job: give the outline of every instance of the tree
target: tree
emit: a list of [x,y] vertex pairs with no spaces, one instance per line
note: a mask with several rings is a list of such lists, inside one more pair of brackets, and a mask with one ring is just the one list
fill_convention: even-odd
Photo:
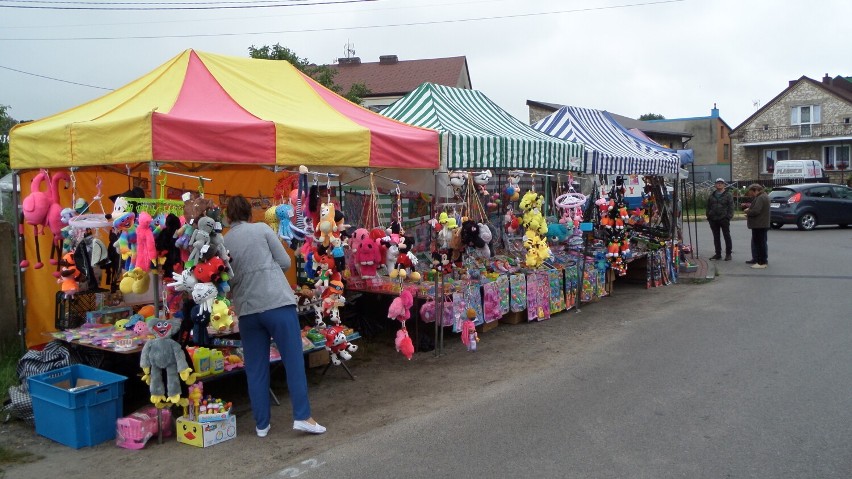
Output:
[[326,65],[317,65],[312,63],[306,58],[301,58],[293,51],[277,43],[272,46],[264,45],[260,47],[250,46],[249,51],[250,57],[257,59],[280,60],[288,61],[298,69],[322,85],[356,104],[360,105],[364,96],[371,92],[362,81],[351,86],[348,92],[342,94],[342,88],[333,81],[337,71]]
[[649,113],[641,115],[638,119],[638,120],[642,121],[657,120],[665,120],[665,117],[663,115],[654,113]]
[[15,119],[8,115],[9,106],[4,105],[0,105],[0,177],[4,176],[9,170],[9,164],[10,160],[9,153],[9,134],[12,127],[18,123]]

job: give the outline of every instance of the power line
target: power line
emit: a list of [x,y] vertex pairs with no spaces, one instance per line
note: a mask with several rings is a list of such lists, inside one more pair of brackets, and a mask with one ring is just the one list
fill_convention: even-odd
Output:
[[110,91],[113,91],[114,89],[91,85],[65,80],[47,76],[24,71],[0,65],[0,68],[24,74],[46,79],[82,86],[99,89]]
[[[159,11],[182,10],[207,10],[240,9],[272,8],[339,4],[373,2],[379,0],[335,0],[315,1],[311,3],[282,3],[278,0],[278,3],[268,4],[238,5],[213,5],[197,4],[175,3],[182,6],[157,7],[117,6],[98,7],[89,5],[103,5],[103,3],[92,3],[85,6],[56,6],[27,4],[23,5],[0,5],[0,8],[55,10],[115,11]],[[123,5],[127,4],[138,5],[138,3],[129,3],[113,2],[112,5]],[[46,2],[50,3],[73,3],[78,4],[86,2]],[[219,3],[238,3],[236,2],[215,2]],[[20,1],[18,0],[6,0],[10,1]]]
[[116,40],[139,39],[190,38],[210,37],[243,36],[294,33],[309,33],[352,30],[360,30],[378,28],[400,27],[473,22],[501,19],[532,17],[546,15],[575,13],[649,6],[664,4],[684,2],[688,0],[661,0],[649,2],[628,4],[542,12],[506,15],[449,20],[443,20],[390,24],[347,27],[334,27],[310,29],[254,32],[200,34],[123,36],[109,37],[76,37],[54,38],[0,38],[0,41],[61,41],[84,40]]

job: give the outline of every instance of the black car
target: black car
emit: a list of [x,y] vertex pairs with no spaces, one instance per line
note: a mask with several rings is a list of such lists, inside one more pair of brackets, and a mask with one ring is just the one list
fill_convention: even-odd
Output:
[[822,183],[808,183],[777,187],[769,193],[771,217],[771,228],[779,229],[786,224],[795,224],[801,230],[812,230],[818,225],[838,225],[842,228],[847,227],[852,221],[852,188],[842,185]]

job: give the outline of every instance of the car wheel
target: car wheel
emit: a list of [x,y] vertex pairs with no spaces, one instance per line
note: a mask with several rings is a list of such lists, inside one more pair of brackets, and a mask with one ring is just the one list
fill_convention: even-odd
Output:
[[772,229],[781,229],[783,225],[782,223],[772,222],[770,225]]
[[817,220],[816,216],[812,213],[805,213],[798,218],[797,225],[798,229],[808,231],[813,230],[817,225]]

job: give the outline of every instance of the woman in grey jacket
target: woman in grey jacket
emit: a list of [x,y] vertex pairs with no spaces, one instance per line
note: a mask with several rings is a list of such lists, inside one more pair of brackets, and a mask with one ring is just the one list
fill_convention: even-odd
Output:
[[269,366],[270,338],[274,339],[283,360],[294,419],[293,429],[321,435],[326,429],[312,418],[308,395],[300,327],[296,309],[296,299],[284,273],[291,265],[290,257],[271,228],[264,224],[251,222],[251,205],[242,195],[229,198],[227,205],[227,216],[231,227],[225,238],[225,245],[230,255],[234,275],[231,281],[231,302],[238,317],[251,405],[258,436],[265,437],[270,429],[270,402],[269,395],[270,373]]

